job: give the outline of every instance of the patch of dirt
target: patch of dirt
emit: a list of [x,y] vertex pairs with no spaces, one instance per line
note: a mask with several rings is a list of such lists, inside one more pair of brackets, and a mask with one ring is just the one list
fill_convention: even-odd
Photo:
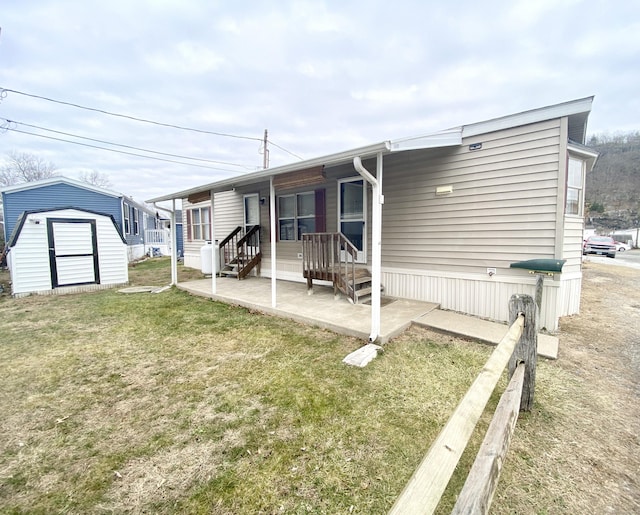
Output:
[[[638,404],[640,389],[640,311],[638,307],[640,295],[640,270],[586,262],[583,268],[583,286],[580,315],[562,318],[560,324],[558,361],[543,363],[549,383],[538,385],[542,406],[536,416],[549,418],[550,433],[539,450],[526,446],[540,442],[521,442],[516,445],[521,459],[524,453],[537,454],[530,464],[532,481],[538,487],[528,502],[541,495],[554,507],[553,513],[640,513],[640,411]],[[524,424],[536,425],[535,417],[524,418]],[[518,459],[511,459],[512,464],[522,466]],[[549,406],[544,406],[547,395],[550,399]],[[544,393],[545,386],[553,390]]]

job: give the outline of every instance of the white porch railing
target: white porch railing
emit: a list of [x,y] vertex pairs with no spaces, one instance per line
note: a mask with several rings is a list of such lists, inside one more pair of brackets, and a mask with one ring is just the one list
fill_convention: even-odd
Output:
[[171,250],[171,244],[170,231],[165,229],[147,229],[145,232],[145,253],[152,256],[163,255],[169,255]]
[[170,232],[165,229],[149,229],[145,231],[145,244],[150,245],[170,245]]

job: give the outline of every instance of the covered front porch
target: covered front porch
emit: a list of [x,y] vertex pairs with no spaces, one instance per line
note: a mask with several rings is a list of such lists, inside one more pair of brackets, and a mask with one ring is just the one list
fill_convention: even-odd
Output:
[[[294,320],[302,323],[324,328],[338,333],[358,338],[366,341],[370,336],[371,324],[371,304],[352,304],[344,295],[334,296],[333,287],[314,285],[312,296],[307,294],[307,284],[298,282],[278,280],[276,288],[276,304],[272,307],[272,282],[270,278],[250,277],[240,281],[233,278],[216,278],[216,293],[212,295],[212,279],[207,279],[178,283],[177,287],[192,294],[210,298],[214,300],[244,307],[264,313]],[[437,309],[438,305],[432,303],[383,297],[381,303],[380,332],[377,342],[383,344],[404,331],[416,320],[427,313]]]

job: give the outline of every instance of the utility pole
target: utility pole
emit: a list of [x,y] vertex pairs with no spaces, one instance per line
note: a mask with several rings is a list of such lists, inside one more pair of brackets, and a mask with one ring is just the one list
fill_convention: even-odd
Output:
[[263,149],[263,169],[267,169],[269,166],[269,151],[267,147],[268,143],[268,132],[266,128],[264,132]]

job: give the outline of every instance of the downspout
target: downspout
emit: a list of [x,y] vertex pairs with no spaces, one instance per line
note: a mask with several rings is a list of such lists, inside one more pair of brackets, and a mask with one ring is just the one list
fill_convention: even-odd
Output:
[[377,169],[377,178],[372,176],[370,172],[365,169],[359,156],[354,157],[353,162],[356,170],[372,187],[372,262],[371,324],[371,332],[369,338],[369,342],[373,342],[377,340],[380,334],[381,320],[381,239],[382,217],[382,206],[384,202],[384,198],[382,194],[382,185],[383,157],[381,151],[377,155],[376,171]]

